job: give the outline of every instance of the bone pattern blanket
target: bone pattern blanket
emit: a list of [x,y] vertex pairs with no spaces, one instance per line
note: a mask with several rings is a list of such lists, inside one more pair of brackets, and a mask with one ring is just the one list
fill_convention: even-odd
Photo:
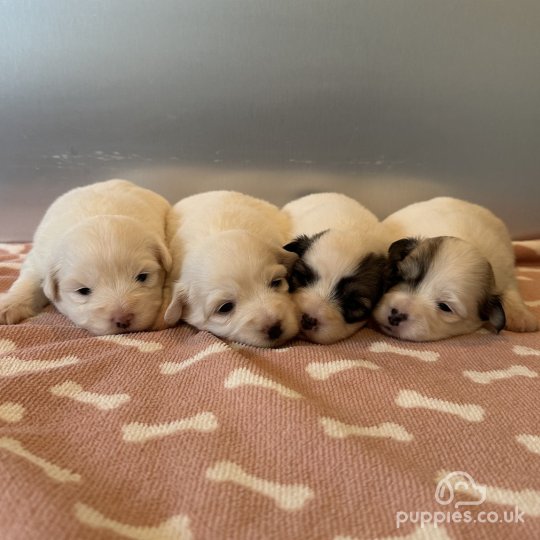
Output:
[[[0,328],[0,539],[93,539],[360,539],[391,538],[475,539],[486,538],[515,539],[540,538],[540,333],[492,335],[486,331],[434,343],[402,343],[367,328],[335,345],[323,346],[297,340],[278,350],[236,345],[184,325],[164,331],[94,338],[49,307],[42,314],[19,325]],[[527,303],[540,317],[540,241],[516,245],[518,280]],[[0,245],[0,290],[6,290],[15,278],[29,245]],[[434,527],[430,515],[445,521]],[[497,523],[480,523],[488,517]]]

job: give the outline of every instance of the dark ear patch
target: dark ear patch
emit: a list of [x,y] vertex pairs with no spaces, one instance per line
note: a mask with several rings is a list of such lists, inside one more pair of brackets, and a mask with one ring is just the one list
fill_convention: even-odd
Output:
[[497,295],[489,295],[479,306],[479,316],[482,321],[488,321],[496,331],[498,333],[503,329],[506,324],[506,318],[500,297]]
[[344,319],[348,324],[359,322],[368,318],[373,308],[380,298],[383,291],[383,273],[386,260],[384,256],[373,253],[370,253],[360,262],[353,275],[341,279],[338,283],[334,291],[333,296],[339,306]]
[[304,234],[298,236],[291,242],[282,247],[287,251],[295,253],[299,256],[302,257],[305,253],[317,239],[321,237],[326,231],[323,231],[310,237]]
[[418,238],[409,237],[393,242],[390,246],[388,252],[388,260],[390,264],[393,264],[401,261],[420,243]]
[[306,287],[314,283],[318,278],[316,273],[302,258],[298,258],[293,265],[288,277],[289,291],[293,292],[300,288]]
[[398,240],[391,244],[388,250],[388,256],[386,266],[384,272],[384,288],[385,292],[401,281],[402,277],[398,267],[398,264],[406,258],[419,244],[420,240],[416,238],[409,237]]

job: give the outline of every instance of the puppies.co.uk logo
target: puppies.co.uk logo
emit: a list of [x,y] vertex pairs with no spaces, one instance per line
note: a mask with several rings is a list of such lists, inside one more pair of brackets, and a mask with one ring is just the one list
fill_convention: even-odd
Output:
[[[492,511],[487,512],[476,509],[475,513],[470,509],[462,510],[462,507],[477,507],[486,501],[488,495],[486,486],[477,483],[469,473],[461,471],[454,471],[443,475],[437,484],[434,499],[441,506],[453,506],[453,510],[439,511],[416,511],[410,512],[400,511],[396,512],[396,525],[398,529],[406,523],[414,523],[423,528],[429,525],[436,528],[444,524],[457,523],[473,524],[478,523],[511,523],[516,524],[524,522],[524,513],[516,505],[513,510],[500,512]],[[456,498],[457,494],[466,496],[466,498]]]
[[436,502],[442,505],[450,505],[454,500],[457,492],[466,494],[474,498],[471,500],[459,500],[454,503],[455,508],[462,506],[476,506],[481,504],[486,500],[487,494],[487,490],[485,486],[479,486],[474,480],[470,474],[462,471],[454,471],[446,475],[438,482],[435,493],[435,498]]

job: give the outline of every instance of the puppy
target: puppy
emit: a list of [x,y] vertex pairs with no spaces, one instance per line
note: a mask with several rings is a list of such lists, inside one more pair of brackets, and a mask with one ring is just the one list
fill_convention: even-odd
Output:
[[191,196],[182,200],[173,207],[179,223],[173,254],[178,278],[173,290],[173,299],[165,314],[165,321],[172,325],[181,318],[196,328],[209,331],[220,337],[261,347],[278,346],[296,335],[299,329],[297,309],[289,294],[287,278],[288,270],[297,257],[281,248],[289,236],[289,222],[278,208],[266,202],[240,193],[228,191],[214,191]]
[[387,242],[383,237],[379,221],[373,214],[353,199],[337,193],[322,193],[309,195],[288,203],[282,210],[292,221],[295,240],[286,245],[284,249],[298,254],[300,258],[293,266],[290,279],[291,291],[301,313],[301,333],[307,339],[317,343],[328,344],[348,337],[365,325],[375,305],[382,293],[383,275]]
[[483,207],[456,199],[443,197],[411,205],[389,216],[383,223],[390,237],[397,240],[390,245],[387,290],[374,312],[374,317],[384,332],[398,338],[415,341],[430,341],[473,332],[488,321],[497,332],[505,327],[509,330],[523,332],[538,330],[538,321],[523,303],[514,274],[514,256],[509,234],[503,222]]
[[171,266],[172,261],[166,243],[166,224],[171,208],[168,202],[159,195],[123,180],[111,180],[74,189],[61,196],[49,207],[35,233],[32,248],[22,267],[20,275],[8,292],[0,296],[0,324],[14,324],[36,314],[49,302],[77,325],[96,335],[141,331],[152,328],[162,305],[164,279]]

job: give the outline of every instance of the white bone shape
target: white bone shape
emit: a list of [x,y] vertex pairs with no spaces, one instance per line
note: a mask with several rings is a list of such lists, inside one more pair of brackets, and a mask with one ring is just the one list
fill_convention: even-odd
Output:
[[245,471],[238,465],[229,461],[223,461],[215,464],[206,471],[206,477],[211,480],[219,482],[231,482],[272,499],[278,507],[284,510],[293,511],[302,509],[305,505],[314,495],[313,491],[307,486],[299,484],[281,484],[276,482],[272,482],[250,474]]
[[413,349],[391,345],[382,341],[373,343],[369,348],[370,352],[381,353],[391,353],[414,358],[426,362],[433,362],[439,360],[439,353],[434,351],[420,351]]
[[540,454],[540,436],[528,434],[521,434],[516,436],[516,440],[531,452],[533,453]]
[[114,409],[129,401],[130,396],[126,394],[106,394],[84,391],[81,385],[73,381],[69,380],[49,388],[51,393],[59,397],[66,397],[70,399],[91,405],[102,410],[109,410]]
[[229,350],[229,349],[225,344],[219,343],[214,343],[209,346],[195,355],[181,362],[163,362],[160,367],[161,373],[169,375],[175,374],[199,362],[212,355]]
[[369,361],[361,359],[344,359],[328,362],[311,362],[306,366],[306,370],[311,377],[318,380],[325,380],[329,378],[333,375],[343,371],[355,368],[363,368],[371,370],[376,370],[381,369],[379,366]]
[[76,518],[85,525],[98,529],[105,529],[132,540],[192,540],[193,536],[190,527],[190,521],[188,517],[184,515],[176,515],[156,526],[137,526],[124,523],[111,519],[86,504],[80,502],[75,504],[74,511]]
[[488,384],[498,380],[506,379],[518,376],[522,376],[530,378],[534,378],[538,376],[538,374],[524,366],[518,365],[511,365],[508,369],[498,370],[493,370],[484,372],[476,371],[464,371],[463,375],[474,382],[481,384]]
[[349,425],[327,417],[323,417],[318,420],[328,436],[335,438],[345,438],[351,436],[355,436],[379,438],[387,438],[402,442],[412,441],[413,437],[403,426],[393,423],[385,422],[375,426],[368,426],[368,427],[353,425]]
[[79,363],[79,358],[72,356],[68,356],[53,360],[25,360],[13,356],[3,357],[0,363],[0,377],[7,377],[24,374],[41,372],[72,365]]
[[216,430],[218,426],[218,421],[214,414],[210,412],[203,412],[191,417],[167,423],[150,425],[141,423],[135,423],[127,424],[122,427],[123,436],[123,440],[127,442],[144,442],[151,439],[159,438],[174,434],[183,431],[187,431],[210,432]]
[[264,388],[273,390],[285,397],[295,399],[302,398],[301,394],[274,381],[265,377],[256,374],[245,368],[237,368],[230,373],[225,382],[225,388],[231,389],[247,385],[258,386]]
[[461,404],[425,396],[414,391],[406,390],[401,390],[396,399],[396,404],[401,407],[408,408],[422,408],[445,413],[453,414],[471,422],[479,422],[484,419],[485,411],[481,406],[473,404]]
[[10,402],[5,402],[0,405],[0,420],[11,423],[20,422],[24,416],[25,410],[24,406],[18,403]]
[[0,440],[0,449],[4,449],[26,460],[42,469],[45,474],[51,478],[61,483],[70,482],[81,482],[81,476],[48,461],[26,450],[19,440],[7,437],[2,437]]

